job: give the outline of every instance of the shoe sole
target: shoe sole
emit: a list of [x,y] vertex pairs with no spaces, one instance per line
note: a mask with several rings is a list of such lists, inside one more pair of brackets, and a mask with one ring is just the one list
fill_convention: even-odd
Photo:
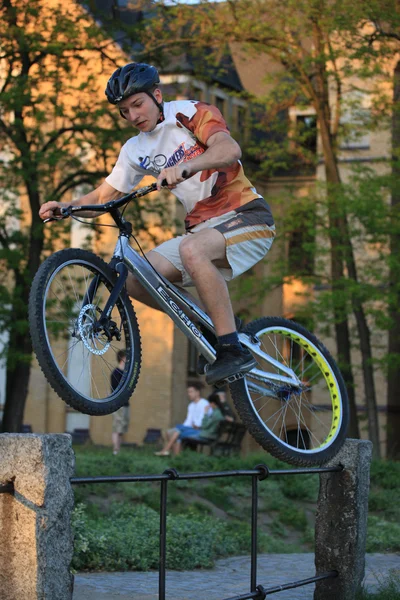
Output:
[[248,372],[258,365],[258,363],[254,358],[248,363],[242,365],[238,371],[222,379],[208,379],[206,370],[206,380],[207,384],[212,385],[231,383],[238,380],[243,378],[247,372]]

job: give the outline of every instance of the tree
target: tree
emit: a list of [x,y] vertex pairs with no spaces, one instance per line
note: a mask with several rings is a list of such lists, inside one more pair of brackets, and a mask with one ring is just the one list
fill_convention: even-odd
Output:
[[3,330],[9,334],[2,357],[6,362],[6,399],[3,420],[3,431],[20,431],[28,388],[32,349],[27,320],[27,309],[30,284],[44,254],[55,245],[62,246],[62,230],[66,236],[69,230],[59,226],[45,229],[38,215],[40,205],[48,200],[68,200],[73,191],[84,185],[94,185],[109,172],[116,155],[116,143],[128,137],[127,130],[120,127],[118,115],[110,111],[104,96],[104,87],[119,55],[114,44],[82,9],[69,3],[41,0],[0,0],[0,191],[3,209],[0,218],[0,317]]
[[[379,456],[380,451],[371,339],[364,306],[359,293],[359,277],[356,258],[349,232],[349,225],[344,205],[336,201],[342,182],[338,161],[339,136],[345,83],[358,70],[360,75],[365,66],[362,60],[367,41],[360,31],[368,19],[368,14],[363,15],[352,2],[317,0],[290,0],[282,4],[269,0],[241,0],[237,2],[213,3],[201,2],[198,9],[178,3],[171,9],[159,2],[157,15],[145,32],[146,47],[157,58],[163,52],[189,45],[193,49],[211,46],[221,53],[228,43],[240,43],[246,52],[267,54],[283,67],[284,72],[316,111],[324,162],[330,238],[330,266],[333,289],[333,309],[335,320],[337,352],[350,395],[353,417],[355,412],[350,350],[351,346],[348,319],[348,297],[356,322],[362,358],[362,367],[370,437],[374,444],[374,456]],[[370,53],[368,57],[371,72],[378,62]],[[346,281],[354,282],[347,289],[351,296],[346,295]]]
[[[392,165],[390,227],[389,232],[390,244],[389,267],[389,287],[388,308],[389,314],[388,365],[387,369],[388,375],[387,406],[388,415],[387,438],[387,457],[395,459],[400,459],[400,445],[398,440],[400,428],[400,397],[399,393],[400,381],[400,265],[398,259],[400,255],[400,121],[400,61],[397,60],[393,75],[392,137]],[[367,2],[364,9],[373,25],[373,29],[368,36],[368,41],[371,52],[383,48],[390,55],[400,51],[400,8],[398,3],[394,3],[390,0],[377,0],[373,2]],[[382,11],[382,5],[386,10]]]

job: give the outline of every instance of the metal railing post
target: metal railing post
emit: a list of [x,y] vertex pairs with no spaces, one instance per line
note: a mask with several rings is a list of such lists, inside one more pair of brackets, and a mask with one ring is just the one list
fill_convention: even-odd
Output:
[[258,510],[258,491],[257,487],[258,481],[258,476],[253,474],[252,479],[252,502],[251,525],[251,568],[250,587],[250,591],[252,592],[256,591],[257,583],[257,532]]
[[166,584],[166,527],[167,505],[167,490],[168,480],[166,479],[161,481],[160,506],[160,535],[159,558],[159,600],[165,600]]

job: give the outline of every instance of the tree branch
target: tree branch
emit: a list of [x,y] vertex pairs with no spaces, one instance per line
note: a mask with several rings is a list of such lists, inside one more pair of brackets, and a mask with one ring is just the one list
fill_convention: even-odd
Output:
[[96,171],[92,172],[84,171],[78,171],[66,177],[57,187],[54,191],[55,199],[61,199],[64,194],[68,191],[84,183],[88,183],[92,185],[95,180],[101,177],[106,177],[109,173],[106,171]]

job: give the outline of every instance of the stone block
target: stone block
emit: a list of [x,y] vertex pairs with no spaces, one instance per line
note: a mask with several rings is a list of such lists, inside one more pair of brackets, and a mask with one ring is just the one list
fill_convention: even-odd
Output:
[[71,523],[71,515],[73,507],[73,495],[69,480],[74,471],[74,458],[70,435],[0,434],[0,485],[13,482],[14,494],[0,493],[0,524],[1,532],[0,555],[0,587],[2,600],[72,600],[73,577],[69,570],[73,552],[73,541]]
[[343,472],[320,473],[320,488],[316,514],[315,537],[315,562],[317,574],[334,570],[338,571],[338,577],[317,582],[313,600],[354,600],[364,578],[366,538],[370,473],[370,466],[372,455],[372,444],[368,441],[348,439],[337,455],[326,466],[343,465]]

